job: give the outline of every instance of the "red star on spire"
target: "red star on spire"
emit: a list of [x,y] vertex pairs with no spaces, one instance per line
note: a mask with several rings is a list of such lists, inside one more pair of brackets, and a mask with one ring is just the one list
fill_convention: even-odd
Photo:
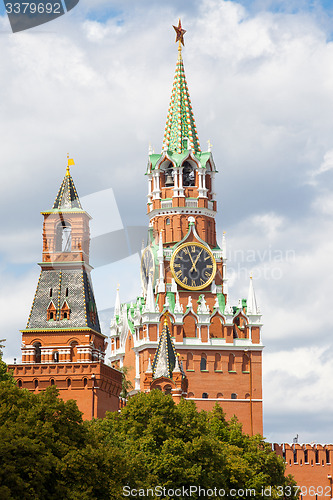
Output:
[[176,32],[176,43],[179,41],[184,47],[184,35],[186,32],[187,31],[183,29],[181,25],[181,20],[179,19],[178,27],[174,26],[173,27]]

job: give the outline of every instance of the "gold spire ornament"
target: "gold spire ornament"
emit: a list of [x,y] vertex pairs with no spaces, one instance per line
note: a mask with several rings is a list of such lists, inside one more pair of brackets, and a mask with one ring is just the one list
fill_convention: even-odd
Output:
[[75,165],[75,164],[74,160],[69,158],[69,154],[67,154],[68,164],[67,163],[66,176],[69,177],[70,175],[70,171],[69,167]]
[[175,43],[179,42],[179,49],[181,52],[181,43],[184,47],[184,35],[186,32],[187,31],[183,29],[181,24],[181,20],[179,18],[179,22],[177,27],[173,25],[173,27],[176,33],[176,38]]

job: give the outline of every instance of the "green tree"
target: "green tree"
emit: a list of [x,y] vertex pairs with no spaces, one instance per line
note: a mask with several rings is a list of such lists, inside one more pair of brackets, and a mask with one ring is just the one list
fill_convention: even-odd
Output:
[[6,363],[2,360],[3,354],[1,348],[2,347],[0,344],[0,382],[5,381],[7,381],[11,383],[16,385],[16,382],[13,376],[11,371],[8,371],[8,368]]
[[[270,446],[259,435],[251,437],[242,433],[242,426],[235,417],[228,422],[220,406],[216,405],[212,412],[198,412],[193,402],[182,400],[177,406],[170,396],[166,396],[160,391],[155,390],[147,394],[141,393],[130,399],[126,407],[119,413],[109,413],[104,420],[95,421],[91,424],[94,431],[98,430],[100,440],[107,446],[114,446],[126,455],[131,473],[126,483],[130,488],[145,489],[157,486],[168,488],[184,487],[188,488],[193,485],[209,488],[225,489],[225,498],[231,490],[254,489],[256,498],[262,496],[262,488],[271,487],[271,498],[281,498],[281,494],[277,488],[296,485],[291,477],[284,477],[284,462],[272,451]],[[242,498],[240,495],[232,498]]]
[[[118,491],[127,474],[127,463],[120,450],[104,447],[97,441],[98,433],[92,433],[87,423],[82,421],[82,415],[73,399],[65,402],[58,397],[57,388],[51,387],[37,395],[23,389],[19,389],[10,382],[0,382],[0,454],[1,458],[0,477],[0,498],[4,500],[19,499],[68,499],[97,500],[105,498],[118,498]],[[123,469],[125,477],[121,474]]]

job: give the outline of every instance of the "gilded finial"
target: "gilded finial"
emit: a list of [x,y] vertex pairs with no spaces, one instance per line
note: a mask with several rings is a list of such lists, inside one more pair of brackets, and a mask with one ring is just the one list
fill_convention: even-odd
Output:
[[69,167],[73,165],[75,165],[74,160],[69,158],[69,152],[67,155],[67,161],[66,176],[69,177],[70,175],[70,171]]
[[184,45],[184,35],[186,32],[187,31],[183,29],[181,24],[181,20],[179,18],[178,26],[174,26],[173,24],[173,27],[176,33],[176,43],[179,42],[178,51],[179,51],[179,55],[181,55],[181,49],[182,51],[181,45],[185,46]]
[[164,321],[164,325],[167,326],[168,324],[167,317],[168,319],[168,311],[165,311],[164,316],[165,316]]
[[252,280],[253,279],[252,272],[250,275],[250,279]]

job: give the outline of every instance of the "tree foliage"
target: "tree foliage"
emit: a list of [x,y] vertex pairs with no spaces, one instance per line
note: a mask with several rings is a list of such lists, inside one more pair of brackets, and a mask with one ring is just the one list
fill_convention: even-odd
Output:
[[295,484],[290,477],[284,478],[284,463],[259,436],[250,437],[242,433],[241,426],[235,418],[227,422],[221,408],[217,405],[212,412],[198,412],[193,402],[181,401],[177,406],[170,397],[156,390],[148,394],[141,393],[130,399],[126,407],[117,413],[108,413],[105,419],[84,422],[75,401],[64,402],[58,397],[56,388],[52,387],[37,394],[17,388],[11,381],[0,381],[0,498],[5,500],[20,499],[63,499],[76,500],[124,499],[123,488],[146,489],[157,486],[168,488],[199,486],[203,488],[225,488],[227,498],[229,489],[254,488],[258,497],[263,487],[273,486],[271,498],[280,498],[275,487]]
[[[243,433],[241,424],[234,418],[227,422],[222,408],[218,405],[210,412],[198,412],[194,403],[182,400],[177,406],[170,396],[166,396],[161,391],[155,390],[147,394],[141,393],[130,399],[126,407],[120,413],[109,413],[105,419],[92,422],[90,426],[100,433],[100,439],[108,446],[115,446],[124,452],[128,460],[128,467],[131,472],[127,485],[132,488],[145,490],[157,486],[168,489],[196,485],[206,489],[211,488],[223,489],[228,497],[231,489],[241,490],[248,489],[255,490],[255,496],[262,496],[262,488],[271,487],[271,498],[281,498],[281,488],[297,485],[292,478],[284,476],[285,465],[260,435],[251,437]],[[191,498],[200,498],[193,494]]]

